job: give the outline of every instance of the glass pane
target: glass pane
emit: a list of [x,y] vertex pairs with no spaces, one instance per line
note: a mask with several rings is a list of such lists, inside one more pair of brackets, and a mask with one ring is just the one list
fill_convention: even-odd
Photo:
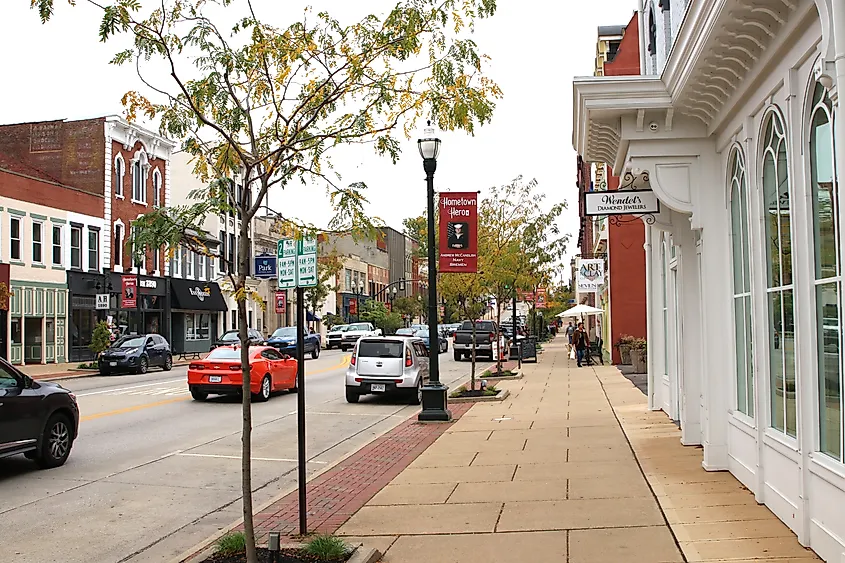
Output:
[[782,264],[781,269],[782,285],[792,284],[791,224],[790,199],[786,146],[785,140],[781,138],[779,145],[777,167],[778,189],[778,200],[780,220],[780,257]]
[[816,279],[822,279],[837,276],[837,257],[835,239],[834,211],[837,197],[833,176],[833,146],[831,126],[825,109],[817,109],[814,115],[810,154],[814,211],[814,230],[816,269]]
[[744,339],[745,337],[744,318],[745,316],[743,298],[734,298],[735,331],[736,337],[735,347],[736,351],[736,372],[737,394],[737,410],[747,414],[748,395],[747,380]]
[[818,338],[820,450],[838,459],[841,459],[841,422],[842,418],[841,405],[840,356],[840,329],[838,305],[839,291],[837,282],[817,286],[816,307]]
[[731,198],[731,213],[732,229],[731,233],[732,245],[733,280],[734,294],[744,293],[744,283],[743,276],[744,268],[743,264],[744,260],[743,237],[742,205],[740,199],[741,196],[739,187],[737,183],[733,182]]
[[753,417],[755,413],[755,404],[754,400],[755,396],[753,360],[752,319],[751,302],[751,296],[747,295],[743,297],[744,311],[744,323],[746,351],[745,357],[746,365],[747,382],[746,387],[748,391],[748,415]]
[[743,286],[744,292],[751,292],[750,260],[749,251],[750,246],[748,218],[749,218],[748,207],[748,195],[746,185],[746,179],[743,171],[740,183],[740,197],[741,207],[740,211],[741,215],[743,257],[742,263],[743,273]]
[[798,391],[796,380],[795,351],[794,322],[794,307],[792,290],[785,290],[782,295],[783,311],[783,342],[784,372],[786,420],[786,433],[793,437],[797,437],[797,395]]
[[769,293],[769,317],[770,321],[769,332],[770,386],[771,419],[770,423],[773,428],[783,431],[785,427],[784,422],[784,413],[785,405],[783,371],[783,329],[781,296],[780,292]]
[[763,182],[765,213],[765,224],[768,273],[768,287],[780,287],[780,264],[779,239],[779,214],[775,164],[771,154],[766,154],[763,163]]

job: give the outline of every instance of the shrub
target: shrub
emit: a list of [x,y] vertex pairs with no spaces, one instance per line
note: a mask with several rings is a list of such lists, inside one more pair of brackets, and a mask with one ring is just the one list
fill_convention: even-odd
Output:
[[233,555],[245,552],[246,545],[245,536],[243,532],[230,532],[216,541],[216,552],[225,555]]
[[95,327],[92,334],[92,339],[88,348],[98,356],[111,346],[111,331],[108,325],[105,321],[99,321]]
[[350,549],[342,539],[331,535],[317,535],[308,541],[303,549],[303,551],[318,558],[320,561],[337,561],[342,559],[349,553]]

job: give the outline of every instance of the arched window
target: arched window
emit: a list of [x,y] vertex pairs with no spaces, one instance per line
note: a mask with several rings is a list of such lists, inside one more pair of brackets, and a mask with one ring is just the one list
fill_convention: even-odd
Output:
[[118,196],[123,197],[123,187],[125,172],[125,164],[122,155],[118,154],[115,158],[114,163],[114,193]]
[[142,150],[135,153],[135,157],[132,161],[132,200],[136,202],[146,204],[146,180],[149,168],[148,158],[145,152]]
[[795,358],[794,317],[794,294],[791,243],[791,214],[789,176],[787,161],[785,126],[777,111],[770,111],[764,121],[762,155],[762,180],[764,195],[767,271],[768,331],[770,368],[770,403],[771,407],[770,426],[792,437],[797,437],[797,421],[796,414],[797,394]]
[[161,206],[161,174],[158,168],[156,168],[153,173],[153,205],[156,209]]
[[821,84],[816,84],[810,116],[810,158],[814,237],[817,342],[818,348],[820,451],[842,461],[843,450],[842,385],[842,336],[841,331],[843,314],[840,305],[842,294],[842,281],[839,243],[840,229],[838,222],[838,182],[835,165],[832,104],[827,91]]
[[736,365],[737,399],[737,410],[749,416],[754,417],[754,381],[753,364],[750,262],[749,221],[747,185],[744,158],[740,150],[733,150],[729,165],[730,201],[733,277],[733,293]]
[[114,226],[114,253],[113,264],[117,267],[122,267],[122,260],[124,248],[124,235],[122,222],[116,222]]

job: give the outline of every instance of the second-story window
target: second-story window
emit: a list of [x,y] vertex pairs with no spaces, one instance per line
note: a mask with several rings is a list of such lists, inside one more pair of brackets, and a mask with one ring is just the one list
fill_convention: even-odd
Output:
[[193,252],[187,249],[183,249],[184,274],[186,278],[193,279],[193,262],[194,264],[193,256]]
[[135,156],[132,162],[132,201],[139,203],[146,204],[146,181],[149,165],[146,153],[142,151],[138,151]]
[[99,249],[100,245],[99,240],[99,230],[94,228],[89,227],[88,234],[88,258],[89,270],[95,271],[99,270]]
[[59,225],[52,225],[52,264],[55,266],[62,266],[62,261],[63,248],[62,241],[62,227]]
[[21,244],[22,235],[21,230],[21,220],[17,217],[11,217],[10,222],[10,258],[14,261],[22,261]]
[[114,228],[114,266],[122,266],[122,260],[123,254],[124,242],[123,225],[117,224]]
[[70,232],[71,234],[70,240],[71,258],[71,269],[82,269],[82,228],[78,226],[71,226]]
[[115,158],[114,165],[114,191],[115,195],[122,198],[124,195],[123,190],[125,171],[125,164],[122,155],[118,154]]
[[43,223],[35,221],[32,222],[32,262],[35,264],[43,264]]
[[153,205],[156,209],[161,206],[161,174],[157,168],[153,173]]

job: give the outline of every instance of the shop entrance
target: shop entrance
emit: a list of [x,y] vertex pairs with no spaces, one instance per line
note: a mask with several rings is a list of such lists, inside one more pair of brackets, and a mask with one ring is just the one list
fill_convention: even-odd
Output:
[[43,340],[43,322],[42,318],[26,318],[24,325],[25,342],[24,361],[29,364],[42,362]]

